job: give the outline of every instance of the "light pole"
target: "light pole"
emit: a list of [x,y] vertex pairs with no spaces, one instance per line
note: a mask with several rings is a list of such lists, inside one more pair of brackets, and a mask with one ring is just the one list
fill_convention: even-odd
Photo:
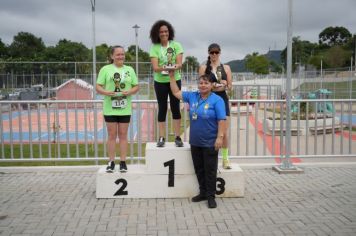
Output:
[[[91,1],[92,11],[92,46],[93,68],[93,99],[96,100],[96,50],[95,31],[95,0],[89,0]],[[97,122],[97,114],[96,105],[94,102],[94,156],[97,157],[98,155],[98,151],[97,132],[97,126],[96,128]],[[98,164],[98,161],[96,161],[96,164]]]
[[[293,16],[292,12],[293,6],[293,0],[288,0],[288,19],[287,42],[287,68],[286,91],[286,126],[285,149],[285,155],[282,161],[280,166],[273,167],[273,169],[280,173],[300,173],[304,172],[301,169],[294,166],[290,159],[291,153],[291,89],[292,67],[292,36]],[[281,114],[282,118],[283,120],[283,114]]]
[[136,23],[132,28],[136,29],[135,30],[135,43],[136,59],[136,70],[137,78],[139,73],[138,70],[138,29],[140,28]]
[[91,1],[92,11],[92,60],[93,78],[93,98],[95,101],[96,97],[96,49],[95,32],[95,0],[89,0]]
[[[137,78],[139,77],[138,64],[138,29],[140,28],[136,23],[132,28],[136,29],[135,30],[135,45],[136,59],[135,57],[136,63],[136,72]],[[138,122],[137,121],[138,126],[138,130],[141,130],[141,123],[140,125],[141,119],[140,121],[141,115],[140,103],[138,103],[138,112],[137,116]],[[142,153],[141,148],[141,140],[142,140],[140,135],[139,134],[137,141],[138,139],[138,152],[139,156],[143,156],[140,154]],[[137,99],[139,99],[139,92],[137,95]]]

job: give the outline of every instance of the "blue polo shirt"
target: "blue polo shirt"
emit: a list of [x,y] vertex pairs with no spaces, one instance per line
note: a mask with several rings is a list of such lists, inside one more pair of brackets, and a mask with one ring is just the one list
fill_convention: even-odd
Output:
[[[214,147],[215,142],[217,137],[218,127],[218,121],[226,119],[225,105],[223,99],[219,96],[212,92],[207,99],[202,99],[199,92],[182,92],[183,101],[189,104],[190,128],[190,134],[189,143],[192,145],[202,147]],[[194,112],[197,116],[197,119],[193,119]]]

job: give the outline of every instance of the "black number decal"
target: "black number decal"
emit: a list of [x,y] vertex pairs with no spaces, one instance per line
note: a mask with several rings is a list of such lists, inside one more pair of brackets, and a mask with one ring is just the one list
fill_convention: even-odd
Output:
[[175,165],[175,160],[173,159],[164,163],[164,167],[169,167],[168,182],[168,187],[174,187],[174,181]]
[[218,177],[216,181],[217,181],[217,185],[216,194],[219,195],[223,194],[225,191],[225,180],[222,178]]
[[124,191],[127,186],[127,181],[124,179],[117,179],[115,182],[115,184],[120,185],[121,182],[122,184],[122,185],[114,195],[114,196],[127,195],[128,195],[128,191]]

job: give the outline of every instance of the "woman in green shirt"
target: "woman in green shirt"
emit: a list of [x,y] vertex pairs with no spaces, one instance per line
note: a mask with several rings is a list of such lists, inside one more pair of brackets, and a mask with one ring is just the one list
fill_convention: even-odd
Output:
[[180,106],[180,102],[172,93],[170,87],[169,71],[174,71],[174,77],[179,88],[181,88],[181,77],[180,70],[182,66],[183,50],[181,44],[173,40],[174,38],[174,29],[170,23],[164,20],[159,20],[153,24],[150,33],[150,37],[153,44],[150,50],[150,57],[154,72],[154,86],[158,104],[158,115],[159,139],[157,143],[157,147],[164,147],[165,143],[165,125],[168,105],[167,100],[169,95],[170,105],[173,118],[173,124],[175,135],[175,145],[182,148],[183,143],[180,137],[180,125],[181,121]]
[[107,172],[113,172],[115,168],[115,149],[117,136],[119,138],[120,152],[120,172],[127,172],[126,160],[128,139],[127,141],[127,133],[132,111],[131,102],[131,98],[133,94],[137,93],[139,89],[137,77],[132,67],[124,65],[125,55],[124,47],[119,46],[112,47],[110,56],[111,60],[111,64],[102,67],[97,78],[96,91],[100,94],[104,95],[103,109],[104,119],[106,123],[108,135],[107,146],[107,150],[109,157],[109,162],[107,168]]

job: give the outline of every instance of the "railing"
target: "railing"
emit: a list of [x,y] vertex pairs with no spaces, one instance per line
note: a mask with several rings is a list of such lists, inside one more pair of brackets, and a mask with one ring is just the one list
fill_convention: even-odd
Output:
[[[0,101],[0,150],[0,161],[4,162],[25,161],[71,161],[94,160],[106,160],[106,144],[107,136],[105,124],[102,114],[102,101],[85,100],[63,101],[41,100],[43,101]],[[342,99],[318,100],[292,100],[292,113],[291,129],[292,157],[296,162],[300,158],[318,157],[323,158],[356,157],[356,132],[356,110],[355,99]],[[285,100],[231,100],[231,115],[229,125],[229,148],[231,158],[248,158],[262,159],[279,158],[284,155],[285,133]],[[129,129],[129,158],[133,160],[139,160],[145,156],[144,148],[146,142],[156,142],[158,133],[157,120],[157,105],[155,100],[133,100],[133,113]],[[188,106],[182,104],[182,137],[184,141],[189,141],[189,129]],[[166,140],[174,140],[170,112],[166,124]]]

